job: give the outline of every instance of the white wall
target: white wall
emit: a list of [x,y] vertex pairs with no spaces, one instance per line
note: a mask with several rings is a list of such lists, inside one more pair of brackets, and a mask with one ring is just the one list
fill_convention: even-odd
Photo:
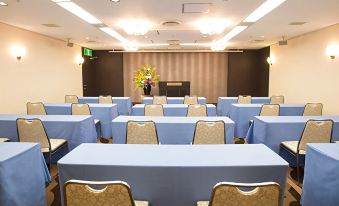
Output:
[[330,44],[335,44],[339,45],[339,24],[338,24],[298,37],[288,41],[288,46],[283,46],[275,45],[271,46],[271,56],[275,56],[276,62],[270,69],[270,76],[269,91],[270,95],[279,94],[285,95],[285,102],[290,103],[322,102],[324,105],[324,114],[333,115],[339,115],[339,56],[334,60],[330,60],[326,53],[326,47]]
[[[82,71],[80,66],[75,63],[76,56],[81,55],[81,47],[75,45],[71,48],[66,46],[65,42],[58,40],[25,30],[4,24],[0,23],[0,47],[2,51],[0,57],[0,114],[5,114],[26,113],[26,102],[30,101],[35,102],[39,101],[48,102],[64,102],[64,98],[65,94],[71,94],[82,95]],[[11,54],[11,48],[16,45],[20,45],[26,48],[26,56],[19,61]]]

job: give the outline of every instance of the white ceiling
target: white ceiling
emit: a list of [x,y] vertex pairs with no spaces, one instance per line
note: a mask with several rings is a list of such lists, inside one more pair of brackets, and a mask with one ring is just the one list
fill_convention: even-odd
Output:
[[[165,43],[169,40],[178,40],[182,43],[207,42],[220,38],[241,22],[253,11],[266,0],[122,0],[118,3],[114,3],[107,0],[72,0],[77,4],[128,39],[135,40],[140,43]],[[275,43],[284,36],[288,39],[306,33],[339,23],[339,0],[287,0],[287,1],[231,40],[229,48],[249,49],[254,48],[261,48]],[[0,8],[0,22],[5,23],[63,40],[70,38],[76,44],[94,49],[121,49],[120,42],[65,10],[50,0],[0,0],[6,2],[9,6]],[[193,24],[198,20],[206,17],[223,18],[231,22],[222,35],[204,37]],[[128,35],[120,28],[119,22],[124,19],[144,19],[153,23],[154,27],[144,36],[137,37]],[[211,3],[210,12],[205,14],[200,13],[182,14],[182,3]],[[161,21],[176,20],[181,22],[181,26],[171,27],[163,27]],[[300,26],[287,25],[291,22],[308,22]],[[56,24],[60,26],[56,28],[45,27],[41,24]],[[153,47],[160,49],[162,47]]]

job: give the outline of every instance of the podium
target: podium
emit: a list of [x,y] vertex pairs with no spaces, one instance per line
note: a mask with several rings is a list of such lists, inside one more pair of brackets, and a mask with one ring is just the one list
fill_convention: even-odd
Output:
[[159,94],[160,96],[175,97],[183,97],[186,95],[190,95],[190,82],[188,81],[159,81]]

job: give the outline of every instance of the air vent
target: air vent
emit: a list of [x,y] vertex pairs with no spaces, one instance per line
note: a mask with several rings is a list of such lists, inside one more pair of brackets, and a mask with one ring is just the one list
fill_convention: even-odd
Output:
[[165,26],[171,27],[180,25],[182,23],[180,21],[172,20],[170,21],[165,21],[161,23],[164,27]]
[[287,25],[297,26],[300,26],[305,24],[308,22],[292,22]]
[[182,6],[182,13],[209,13],[212,5],[212,3],[184,3]]
[[61,27],[59,25],[55,24],[41,24],[46,27],[50,27],[54,28]]
[[96,43],[96,41],[94,40],[88,40],[87,43]]

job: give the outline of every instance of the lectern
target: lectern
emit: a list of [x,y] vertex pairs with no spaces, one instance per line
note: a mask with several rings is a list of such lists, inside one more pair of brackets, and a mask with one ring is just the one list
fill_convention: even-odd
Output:
[[159,94],[160,96],[175,97],[183,97],[186,95],[190,95],[190,82],[188,81],[159,81]]

